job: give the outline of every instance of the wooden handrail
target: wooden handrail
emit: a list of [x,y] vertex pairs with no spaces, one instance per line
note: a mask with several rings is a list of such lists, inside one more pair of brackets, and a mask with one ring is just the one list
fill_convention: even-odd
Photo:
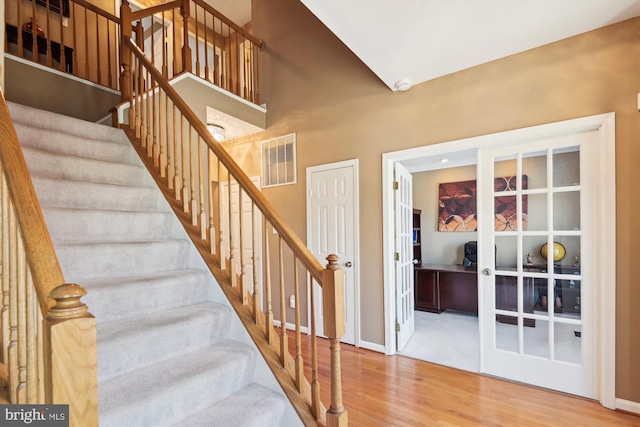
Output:
[[161,12],[178,8],[182,6],[182,0],[174,0],[169,2],[144,9],[142,9],[132,12],[131,17],[131,21],[136,21],[144,18]]
[[132,41],[131,37],[124,35],[125,46],[133,53],[149,72],[158,84],[166,93],[198,133],[203,140],[237,181],[262,212],[265,217],[270,221],[274,228],[283,239],[296,253],[302,263],[319,283],[322,283],[322,275],[323,267],[296,234],[284,221],[271,204],[255,186],[224,148],[211,136],[206,127],[170,84],[146,57],[136,44]]
[[[299,415],[306,426],[322,425],[342,427],[348,424],[348,413],[343,406],[340,358],[340,340],[345,330],[344,297],[344,272],[339,268],[337,255],[328,255],[328,265],[324,268],[230,156],[162,74],[135,43],[130,35],[123,35],[122,47],[131,58],[123,60],[124,70],[134,70],[129,77],[133,91],[121,109],[128,109],[128,124],[123,126],[124,130],[212,273]],[[289,352],[286,328],[294,328],[298,338],[303,327],[297,311],[293,325],[287,322],[286,300],[292,289],[297,308],[300,302],[299,266],[306,270],[311,315],[309,327],[313,347],[311,379],[304,376],[299,337],[295,357]],[[317,335],[313,287],[317,284],[322,287],[323,333],[331,342],[331,405],[327,411],[320,399],[316,345]],[[256,280],[256,256],[267,270],[260,288]],[[244,210],[232,212],[231,205],[251,208],[251,223],[244,225]],[[274,319],[274,302],[279,303],[279,320]],[[253,262],[253,288],[247,270]],[[256,214],[261,216],[262,225],[255,224]],[[182,17],[188,16],[188,9],[182,8]],[[276,233],[272,241],[268,227]],[[130,13],[124,9],[122,17]],[[244,242],[246,237],[254,243]],[[277,249],[271,252],[277,241]]]
[[[87,291],[80,285],[66,284],[43,216],[4,96],[0,93],[0,155],[2,190],[2,261],[0,267],[3,285],[1,306],[2,318],[1,355],[8,372],[6,386],[11,404],[69,404],[69,425],[75,427],[98,425],[97,351],[95,318],[88,312],[88,307],[79,300]],[[34,288],[39,310],[33,309]],[[10,285],[5,287],[5,277]]]
[[4,167],[4,173],[22,232],[26,252],[32,266],[32,272],[40,308],[46,317],[50,306],[49,294],[55,287],[64,283],[64,278],[47,228],[45,224],[44,217],[31,180],[24,178],[30,176],[5,100],[1,95],[0,110],[0,160]]
[[121,24],[121,19],[118,17],[90,3],[85,0],[72,0],[70,1],[84,7],[89,10],[105,18],[118,24]]
[[[228,26],[260,48],[262,48],[264,43],[263,41],[257,38],[219,12],[203,0],[193,0],[195,4],[201,7]],[[183,5],[183,0],[174,0],[163,4],[158,5],[145,9],[143,9],[132,12],[131,19],[134,20],[138,20],[161,12],[178,8]]]

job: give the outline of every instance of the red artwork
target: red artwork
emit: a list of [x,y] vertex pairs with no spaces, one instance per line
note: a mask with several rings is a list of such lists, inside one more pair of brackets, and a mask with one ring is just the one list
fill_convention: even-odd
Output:
[[[438,231],[477,231],[476,180],[439,184],[439,210]],[[495,196],[494,207],[494,230],[499,231],[513,231],[517,229],[516,195]],[[516,191],[516,177],[495,178],[494,191],[499,192]],[[522,229],[527,230],[527,195],[522,197]],[[527,189],[527,176],[522,176],[522,188]]]

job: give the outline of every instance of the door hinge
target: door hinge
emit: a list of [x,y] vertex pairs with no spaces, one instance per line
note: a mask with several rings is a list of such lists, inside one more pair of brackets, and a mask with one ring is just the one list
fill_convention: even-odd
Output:
[[394,181],[393,184],[393,188],[394,190],[398,190],[399,189],[399,185],[398,181]]
[[400,256],[398,252],[395,252],[394,254],[394,258],[397,262],[398,261],[400,260]]
[[395,328],[396,332],[400,332],[400,324],[398,323],[396,323],[396,327]]

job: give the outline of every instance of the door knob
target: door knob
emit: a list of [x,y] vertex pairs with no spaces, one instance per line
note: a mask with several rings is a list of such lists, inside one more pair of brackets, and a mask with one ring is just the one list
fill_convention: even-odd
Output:
[[484,275],[488,276],[492,275],[492,270],[489,268],[484,268],[486,269],[482,269],[484,270],[482,271]]
[[349,261],[345,263],[345,267],[349,268],[352,267],[352,262]]

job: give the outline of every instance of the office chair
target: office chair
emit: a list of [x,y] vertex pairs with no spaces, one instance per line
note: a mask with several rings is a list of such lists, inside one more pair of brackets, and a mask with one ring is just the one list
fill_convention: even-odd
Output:
[[464,244],[464,257],[462,263],[463,266],[473,266],[477,264],[477,241],[469,241]]

